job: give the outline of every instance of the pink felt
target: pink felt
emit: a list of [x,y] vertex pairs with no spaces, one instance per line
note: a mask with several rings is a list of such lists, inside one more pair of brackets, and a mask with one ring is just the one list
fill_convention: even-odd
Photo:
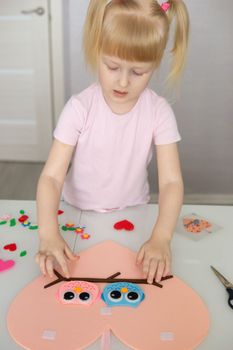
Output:
[[[142,350],[152,350],[156,349],[165,350],[169,349],[176,350],[192,350],[207,336],[209,325],[209,318],[207,309],[198,295],[182,281],[175,277],[162,283],[164,288],[146,285],[140,285],[145,294],[145,299],[137,308],[121,307],[113,307],[110,314],[103,311],[106,306],[102,299],[90,306],[64,305],[58,302],[56,296],[60,283],[44,290],[44,285],[50,282],[49,278],[39,277],[27,286],[15,299],[10,307],[7,319],[9,332],[16,342],[26,349],[37,350],[65,350],[77,350],[86,348],[110,329],[121,341],[133,349]],[[143,278],[141,271],[135,264],[136,253],[111,241],[99,244],[79,254],[81,259],[71,266],[72,276],[77,277],[109,277],[120,270],[122,278]],[[44,339],[43,335],[45,331],[55,332],[52,339]],[[163,340],[168,331],[172,336],[172,340]],[[98,284],[102,291],[106,284]]]
[[13,260],[9,260],[3,261],[5,260],[0,259],[0,272],[7,270],[11,268],[15,265],[15,262]]

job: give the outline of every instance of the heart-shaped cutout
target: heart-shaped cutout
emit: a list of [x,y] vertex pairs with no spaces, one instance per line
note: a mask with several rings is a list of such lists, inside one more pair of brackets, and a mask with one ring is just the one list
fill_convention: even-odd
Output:
[[22,215],[22,216],[18,218],[18,220],[21,224],[22,223],[28,219],[29,217],[26,215]]
[[123,229],[128,231],[132,231],[134,229],[134,225],[129,221],[127,220],[123,220],[121,221],[120,221],[114,224],[114,228],[117,230],[123,230]]
[[12,244],[8,244],[4,246],[4,248],[5,250],[14,251],[18,248],[17,247],[15,243],[10,243]]
[[12,260],[10,260],[4,261],[0,259],[0,272],[7,270],[11,268],[15,265],[15,262]]

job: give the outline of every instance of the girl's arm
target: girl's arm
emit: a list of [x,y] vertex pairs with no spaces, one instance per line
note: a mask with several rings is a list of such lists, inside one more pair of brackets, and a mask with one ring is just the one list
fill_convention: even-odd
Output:
[[171,259],[170,244],[183,201],[183,183],[180,166],[177,143],[156,146],[157,158],[159,193],[159,211],[156,223],[153,229],[151,237],[141,248],[137,257],[137,263],[143,265],[143,270],[147,277],[150,284],[156,278],[156,281],[160,281],[162,277],[168,275],[171,269]]
[[39,179],[37,190],[37,209],[40,244],[39,251],[36,256],[36,260],[40,266],[41,272],[45,275],[48,273],[52,278],[53,274],[53,265],[57,262],[61,267],[65,275],[68,276],[69,274],[67,266],[67,259],[74,259],[75,257],[61,236],[59,231],[58,218],[57,212],[59,208],[60,197],[64,181],[72,155],[74,148],[74,146],[67,145],[62,143],[57,140],[54,140],[48,159]]

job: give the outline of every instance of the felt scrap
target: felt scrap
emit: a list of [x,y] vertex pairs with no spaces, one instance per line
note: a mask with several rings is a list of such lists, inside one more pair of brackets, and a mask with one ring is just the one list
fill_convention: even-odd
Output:
[[121,230],[132,231],[134,229],[134,225],[129,221],[127,220],[123,220],[121,221],[120,221],[114,224],[114,228],[117,230]]
[[82,239],[88,239],[92,236],[89,234],[84,232],[85,226],[81,227],[82,226],[75,226],[74,223],[69,222],[62,226],[62,230],[65,231],[73,231],[77,234],[81,236]]
[[25,227],[30,226],[31,223],[29,221],[25,221],[21,223],[23,227],[24,226]]
[[12,218],[10,221],[10,227],[12,227],[16,226],[16,222],[15,218]]
[[25,250],[24,250],[20,252],[20,257],[26,256],[27,255],[27,251]]
[[77,227],[75,230],[76,233],[79,234],[83,234],[84,232],[85,227]]
[[7,221],[5,220],[3,221],[2,222],[1,220],[0,225],[3,225],[7,223]]
[[35,230],[38,229],[38,225],[33,225],[29,226],[30,231],[31,230]]
[[83,233],[81,236],[82,239],[89,239],[90,238],[90,234],[86,233]]
[[15,262],[13,260],[9,260],[3,261],[5,260],[0,259],[0,272],[2,272],[11,268],[15,265]]
[[17,249],[17,245],[14,243],[10,243],[12,244],[8,244],[4,246],[4,248],[5,250],[14,251]]
[[26,221],[28,220],[26,219],[30,218],[26,215],[23,215],[19,217],[18,220],[21,224],[22,223]]

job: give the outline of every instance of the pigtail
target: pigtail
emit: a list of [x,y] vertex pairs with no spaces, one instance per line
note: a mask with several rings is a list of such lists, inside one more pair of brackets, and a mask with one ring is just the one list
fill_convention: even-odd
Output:
[[173,56],[171,70],[169,75],[168,80],[172,82],[176,81],[183,69],[185,64],[186,57],[188,44],[189,30],[189,18],[186,6],[182,0],[169,0],[167,3],[170,5],[167,14],[169,22],[171,23],[175,17],[176,21],[176,25],[174,41],[174,45],[171,52]]
[[83,47],[85,55],[86,61],[95,71],[97,63],[96,60],[98,56],[99,52],[100,38],[104,19],[107,5],[108,6],[109,1],[105,0],[91,0],[88,9],[86,19],[84,26],[83,39]]

